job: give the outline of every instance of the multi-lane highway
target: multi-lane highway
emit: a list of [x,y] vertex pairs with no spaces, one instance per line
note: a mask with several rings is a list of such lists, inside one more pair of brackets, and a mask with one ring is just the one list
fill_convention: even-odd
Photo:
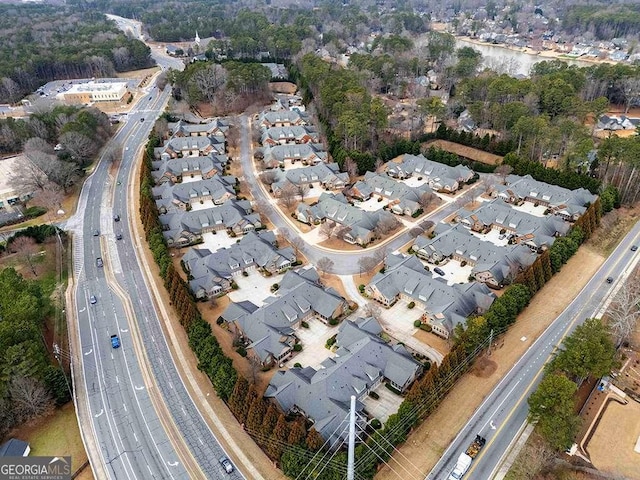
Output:
[[[237,469],[230,475],[224,472],[218,460],[227,455],[196,408],[179,375],[170,353],[134,247],[127,194],[137,194],[131,187],[135,173],[135,163],[157,116],[163,111],[170,90],[161,91],[149,86],[148,91],[133,108],[114,140],[123,146],[123,158],[114,178],[107,162],[100,162],[83,187],[77,213],[65,226],[74,233],[74,252],[75,316],[79,365],[73,366],[84,378],[74,386],[83,390],[77,399],[86,403],[90,425],[80,423],[85,439],[90,435],[99,452],[99,458],[90,455],[96,476],[118,479],[175,478],[244,478]],[[110,335],[119,335],[121,348],[112,348]],[[101,258],[105,266],[99,267],[96,258]],[[116,214],[120,216],[120,222],[113,221]],[[91,304],[92,294],[97,300]]]
[[[429,480],[445,480],[453,468],[460,453],[464,452],[477,433],[488,439],[486,445],[475,460],[465,478],[474,479],[492,479],[500,466],[506,452],[526,420],[528,412],[527,399],[541,381],[543,366],[563,338],[587,318],[591,318],[600,314],[604,303],[611,294],[616,284],[635,263],[637,253],[630,250],[631,245],[640,244],[640,223],[637,223],[575,299],[542,334],[536,341],[524,340],[532,342],[527,351],[505,376],[477,410],[445,452],[441,459],[425,478]],[[615,280],[613,284],[606,283],[606,278],[612,276]]]

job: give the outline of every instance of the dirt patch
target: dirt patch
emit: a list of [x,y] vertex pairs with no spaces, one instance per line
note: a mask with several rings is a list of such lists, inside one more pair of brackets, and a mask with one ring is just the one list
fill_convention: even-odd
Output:
[[448,152],[454,153],[464,158],[481,163],[492,165],[498,165],[502,163],[503,157],[498,155],[493,154],[474,148],[466,146],[445,140],[438,139],[429,142],[425,142],[422,146],[424,148],[428,148],[432,146],[439,148]]
[[343,284],[341,280],[338,276],[334,275],[323,275],[321,279],[322,284],[327,287],[331,287],[337,291],[341,296],[347,299],[351,298],[347,294],[344,288]]
[[633,227],[640,217],[640,204],[633,207],[621,207],[610,212],[602,218],[600,227],[586,243],[588,247],[602,254],[607,255],[617,246],[619,242]]
[[133,79],[142,80],[148,77],[153,75],[161,69],[158,67],[152,67],[150,68],[118,73],[117,72],[116,77],[119,78]]
[[[589,453],[594,466],[600,470],[629,478],[637,478],[640,471],[640,455],[634,451],[634,447],[640,436],[640,404],[631,400],[628,405],[622,405],[616,402],[610,402],[603,414],[588,447]],[[613,444],[617,447],[612,448]]]
[[[14,437],[28,442],[31,447],[30,456],[72,456],[72,471],[76,471],[87,461],[87,457],[78,426],[73,403],[69,403],[53,411],[50,415],[44,416],[21,426],[10,433],[7,438]],[[93,479],[90,466],[88,466],[78,478]]]
[[283,93],[291,95],[295,94],[297,90],[297,85],[291,82],[269,82],[269,89],[274,92],[279,93]]
[[[490,353],[490,359],[497,367],[488,377],[466,375],[461,379],[435,412],[414,431],[404,445],[399,448],[402,455],[394,455],[394,459],[408,469],[413,468],[408,461],[426,473],[432,468],[463,425],[509,369],[522,355],[541,333],[573,299],[591,278],[604,261],[603,256],[583,246],[563,268],[561,272],[554,276],[536,296],[506,335],[497,338],[494,350]],[[386,466],[374,477],[379,480],[397,480],[397,475]],[[424,343],[431,344],[430,339]]]
[[477,377],[482,378],[490,378],[497,369],[497,363],[486,356],[483,356],[476,360],[471,371],[471,374]]
[[335,238],[331,238],[323,241],[316,245],[330,249],[346,251],[362,250],[361,246],[355,244],[351,244],[339,239]]
[[438,336],[430,332],[420,329],[419,329],[414,333],[413,337],[417,339],[421,342],[435,349],[442,354],[445,355],[450,352],[451,346],[449,341]]

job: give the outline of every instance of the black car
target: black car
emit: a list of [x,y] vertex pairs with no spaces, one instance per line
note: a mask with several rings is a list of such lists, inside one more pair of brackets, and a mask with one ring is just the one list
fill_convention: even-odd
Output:
[[120,216],[121,215],[118,214],[114,215],[114,220],[115,222],[119,222],[120,220]]
[[140,120],[141,124],[142,123],[146,120],[145,119],[143,116]]
[[445,274],[445,272],[441,269],[439,267],[435,267],[434,270],[434,272],[442,276],[446,275]]
[[97,267],[101,268],[102,266],[103,268],[103,261],[101,257],[97,257],[96,262]]
[[606,282],[609,284],[611,284],[613,281],[614,280],[613,277],[607,277]]
[[117,233],[116,235],[116,239],[118,240],[122,240],[123,237],[121,233]]
[[633,245],[631,248],[631,251],[635,251],[634,252],[638,250],[638,246],[637,245]]
[[100,234],[99,229],[98,231],[97,229],[93,231],[93,236],[99,236]]

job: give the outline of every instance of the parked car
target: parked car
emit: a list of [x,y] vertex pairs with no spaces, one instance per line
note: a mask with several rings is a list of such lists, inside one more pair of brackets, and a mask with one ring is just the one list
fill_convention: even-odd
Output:
[[120,347],[120,341],[118,335],[111,335],[111,342],[112,348],[116,349]]
[[122,240],[123,237],[121,233],[117,233],[116,235],[116,239],[118,240]]
[[613,281],[614,280],[613,277],[607,277],[606,282],[609,284],[611,284]]
[[115,222],[119,222],[120,220],[120,216],[119,214],[115,214],[114,216],[114,220]]
[[433,271],[439,275],[444,276],[445,274],[445,272],[441,269],[439,267],[435,267]]
[[638,249],[637,245],[633,245],[631,248],[631,251],[635,251],[634,252],[638,250]]
[[90,303],[92,304],[96,304],[97,302],[97,297],[96,299],[95,295],[91,295],[90,298]]
[[103,261],[101,257],[97,257],[96,262],[97,267],[101,268],[102,266],[103,268]]
[[227,457],[223,457],[220,459],[220,463],[223,467],[226,472],[227,473],[231,473],[234,471],[234,467],[230,461]]

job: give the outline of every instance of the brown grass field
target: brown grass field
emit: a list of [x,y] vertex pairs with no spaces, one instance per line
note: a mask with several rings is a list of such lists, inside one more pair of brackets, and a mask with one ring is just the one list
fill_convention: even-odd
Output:
[[445,140],[438,139],[423,144],[423,147],[427,148],[433,146],[449,152],[454,153],[462,157],[481,163],[492,165],[499,165],[502,161],[503,157],[483,151],[481,150]]

